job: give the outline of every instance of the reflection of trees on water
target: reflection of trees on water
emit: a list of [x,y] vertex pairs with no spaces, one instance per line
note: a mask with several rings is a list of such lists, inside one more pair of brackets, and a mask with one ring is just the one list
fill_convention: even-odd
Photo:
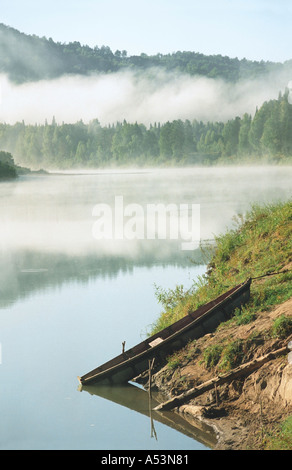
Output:
[[151,268],[155,266],[166,267],[189,267],[195,264],[202,265],[206,262],[200,249],[190,252],[185,252],[178,250],[176,245],[173,249],[171,245],[166,249],[165,242],[152,243],[153,251],[142,250],[134,257],[130,258],[127,254],[105,255],[94,252],[83,255],[74,256],[67,254],[22,250],[6,253],[0,252],[0,306],[3,307],[27,296],[31,293],[50,288],[58,287],[70,282],[85,284],[91,280],[99,279],[113,279],[124,273],[131,273],[136,268]]

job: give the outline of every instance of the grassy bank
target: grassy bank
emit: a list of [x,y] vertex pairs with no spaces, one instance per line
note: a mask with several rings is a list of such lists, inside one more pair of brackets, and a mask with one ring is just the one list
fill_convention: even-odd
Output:
[[[268,273],[282,271],[292,260],[292,243],[291,239],[292,227],[292,201],[263,206],[254,205],[245,216],[239,216],[234,220],[235,228],[217,237],[214,249],[210,248],[206,256],[209,261],[207,273],[194,282],[193,286],[186,292],[181,285],[172,290],[164,290],[158,287],[156,291],[157,300],[163,305],[163,311],[155,324],[151,333],[157,332],[207,302],[213,299],[235,285],[251,277],[253,278]],[[251,300],[244,312],[245,315],[254,315],[286,300],[292,296],[292,289],[291,285],[292,271],[280,275],[263,278],[262,282],[252,284],[251,293]]]
[[[200,378],[218,375],[241,365],[257,355],[257,348],[262,348],[287,338],[292,334],[292,316],[279,315],[267,329],[262,320],[267,318],[266,313],[279,306],[292,297],[292,245],[291,241],[292,225],[292,202],[288,202],[264,206],[253,206],[244,217],[238,217],[234,229],[217,237],[215,247],[208,255],[209,261],[207,273],[194,283],[191,289],[185,292],[181,285],[168,291],[157,288],[157,296],[164,308],[153,329],[155,333],[205,303],[221,294],[228,289],[250,277],[254,278],[269,273],[286,271],[280,274],[260,278],[252,282],[250,301],[240,310],[236,311],[232,319],[220,325],[210,341],[191,342],[182,350],[177,352],[168,358],[168,368],[172,382],[177,375],[176,387],[182,387],[179,392],[185,391],[188,385],[183,367],[193,365],[195,377],[197,373],[202,374]],[[280,449],[291,448],[292,439],[291,416],[285,422],[270,425],[262,434],[261,449]],[[248,327],[255,324],[249,335],[241,336],[239,329]]]

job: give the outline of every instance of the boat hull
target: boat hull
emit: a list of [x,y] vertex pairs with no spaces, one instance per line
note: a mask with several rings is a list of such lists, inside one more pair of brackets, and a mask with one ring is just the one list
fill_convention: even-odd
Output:
[[78,378],[81,384],[93,384],[112,385],[125,383],[136,377],[149,368],[149,361],[155,358],[158,360],[164,360],[166,356],[185,346],[188,342],[199,338],[214,331],[221,322],[225,321],[231,317],[235,309],[239,308],[249,300],[250,294],[250,279],[244,283],[232,289],[215,300],[209,303],[165,329],[154,335],[138,345],[134,347],[94,370],[83,376]]

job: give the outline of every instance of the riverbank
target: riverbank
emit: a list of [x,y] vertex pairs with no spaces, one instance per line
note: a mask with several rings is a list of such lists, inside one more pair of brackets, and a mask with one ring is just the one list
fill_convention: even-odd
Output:
[[[174,409],[179,414],[196,427],[201,421],[216,431],[217,439],[214,449],[248,450],[263,449],[269,444],[271,436],[276,435],[278,425],[292,414],[292,364],[289,364],[287,354],[283,354],[279,357],[269,361],[257,370],[243,378],[237,379],[206,392],[195,399],[188,401]],[[283,338],[273,335],[274,323],[284,316],[292,320],[292,298],[269,311],[260,312],[256,320],[246,325],[222,325],[216,332],[204,336],[177,353],[165,366],[152,375],[152,387],[163,393],[165,397],[170,398],[181,394],[193,387],[206,382],[216,375],[215,368],[206,368],[206,350],[213,348],[217,345],[228,343],[232,337],[233,342],[242,343],[246,346],[242,363],[246,363],[283,347],[292,339],[292,334]],[[148,388],[148,381],[144,386]]]
[[[249,277],[257,277],[267,273],[276,272],[281,273],[253,280],[251,288],[251,298],[248,304],[235,314],[232,319],[220,325],[217,330],[193,342],[167,359],[167,364],[157,365],[152,378],[152,386],[169,398],[176,396],[215,377],[286,346],[292,339],[292,291],[291,287],[292,273],[291,234],[292,206],[289,202],[266,207],[254,207],[236,229],[221,236],[216,240],[216,248],[212,256],[207,274],[194,289],[183,294],[172,290],[167,297],[165,292],[159,295],[165,308],[153,329],[172,322],[192,309],[198,304],[202,304],[219,293]],[[291,425],[283,439],[281,426],[289,424],[292,416],[292,365],[288,361],[287,351],[278,357],[272,358],[256,370],[212,389],[193,400],[187,401],[179,406],[176,411],[192,424],[202,421],[211,426],[217,434],[217,443],[215,449],[247,450],[292,448],[292,438]]]

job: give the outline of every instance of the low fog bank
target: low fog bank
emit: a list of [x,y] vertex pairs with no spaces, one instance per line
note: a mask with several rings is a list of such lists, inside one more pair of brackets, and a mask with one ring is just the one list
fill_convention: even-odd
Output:
[[138,122],[147,125],[156,122],[164,123],[168,120],[183,119],[195,119],[205,121],[224,121],[246,113],[254,114],[255,110],[266,100],[277,98],[280,91],[284,92],[291,78],[287,73],[272,73],[261,78],[243,80],[233,84],[221,80],[166,71],[157,68],[141,72],[125,70],[117,73],[94,75],[89,77],[77,76],[67,76],[57,79],[19,85],[12,84],[4,74],[0,75],[0,121],[12,124],[23,120],[28,124],[50,122],[54,116],[58,123],[74,123],[81,119],[86,123],[93,119],[98,119],[103,126],[125,119],[129,122]]
[[[17,182],[9,182],[0,184],[0,265],[1,305],[6,305],[29,292],[49,286],[54,287],[69,281],[86,282],[90,279],[116,277],[120,273],[140,267],[167,266],[185,266],[187,270],[194,263],[198,265],[206,265],[209,242],[228,228],[234,228],[234,216],[245,213],[253,203],[269,204],[278,201],[287,201],[291,196],[292,167],[262,167],[178,168],[164,170],[100,172],[96,174],[64,174],[21,177]],[[124,239],[98,240],[93,235],[93,228],[97,218],[94,214],[94,207],[98,204],[108,204],[112,209],[112,218],[115,214],[115,196],[124,196],[124,205],[137,204],[145,209],[147,204],[200,204],[200,237],[204,250],[182,251],[182,240],[158,239]],[[120,223],[125,224],[129,218],[125,216]]]
[[182,204],[188,204],[189,210],[192,204],[200,205],[200,241],[212,239],[233,225],[233,217],[250,209],[252,203],[269,203],[290,198],[292,194],[291,189],[292,167],[273,166],[275,167],[258,166],[260,167],[236,167],[186,168],[160,169],[137,172],[133,171],[87,173],[81,174],[64,174],[21,177],[17,182],[3,183],[0,187],[1,206],[0,211],[0,251],[26,250],[80,256],[94,255],[97,259],[104,256],[125,257],[129,259],[147,259],[167,261],[177,256],[192,257],[192,252],[182,252],[181,247],[182,239],[170,240],[167,236],[165,240],[131,239],[114,239],[97,240],[93,233],[94,224],[99,219],[94,213],[95,205],[107,205],[111,210],[110,216],[115,230],[118,223],[123,227],[130,218],[125,215],[117,221],[114,216],[116,209],[116,197],[123,197],[123,210],[132,204],[142,208],[146,217],[147,204],[174,204],[178,207]]

